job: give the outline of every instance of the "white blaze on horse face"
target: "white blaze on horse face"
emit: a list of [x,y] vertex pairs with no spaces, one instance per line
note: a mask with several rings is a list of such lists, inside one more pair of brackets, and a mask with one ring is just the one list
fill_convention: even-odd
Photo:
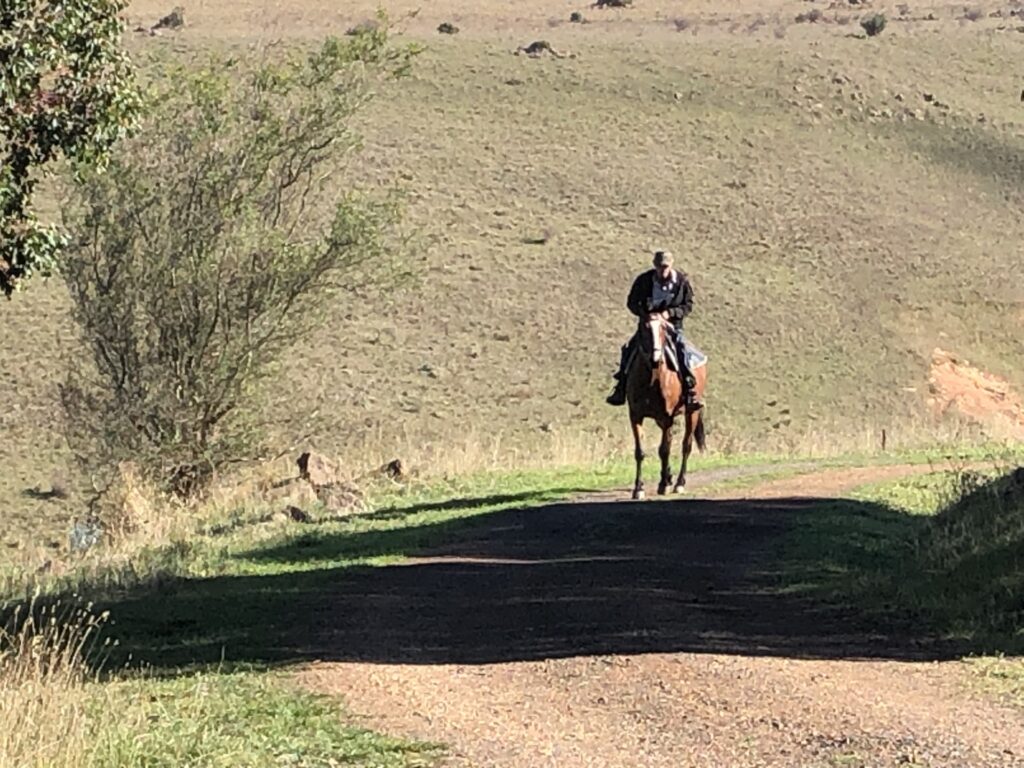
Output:
[[663,354],[663,349],[661,333],[661,327],[662,319],[654,317],[650,319],[648,325],[652,335],[653,364],[657,364],[661,362]]

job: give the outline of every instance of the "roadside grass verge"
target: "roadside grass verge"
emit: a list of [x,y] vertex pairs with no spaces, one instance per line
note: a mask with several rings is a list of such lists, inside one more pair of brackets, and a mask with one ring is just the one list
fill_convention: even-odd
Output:
[[857,490],[850,499],[826,502],[792,532],[788,556],[788,589],[808,592],[889,616],[898,625],[919,627],[948,640],[969,642],[973,648],[990,652],[1024,650],[1024,482],[1021,471],[984,470],[947,470]]
[[327,768],[346,765],[379,768],[418,768],[433,765],[441,752],[439,745],[404,742],[345,724],[338,701],[302,690],[282,675],[248,671],[224,675],[203,673],[174,679],[121,681],[105,685],[96,684],[87,689],[87,715],[103,719],[105,710],[127,714],[127,721],[109,731],[96,733],[87,765],[102,768],[137,766],[148,768],[175,768],[186,765],[219,768],[242,766],[257,768]]
[[1024,660],[1012,657],[1024,655],[1024,469],[1004,467],[979,470],[961,469],[939,471],[895,482],[862,487],[850,499],[824,502],[791,531],[785,555],[785,589],[846,607],[892,633],[942,642],[968,660],[983,689],[996,692],[1017,704],[1024,704]]

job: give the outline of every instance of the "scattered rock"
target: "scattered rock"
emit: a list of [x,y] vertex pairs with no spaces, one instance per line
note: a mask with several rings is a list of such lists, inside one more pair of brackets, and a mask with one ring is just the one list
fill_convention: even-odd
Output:
[[619,8],[623,8],[632,6],[632,0],[596,0],[593,6],[600,8],[608,7]]
[[418,370],[429,378],[437,380],[441,378],[441,374],[432,365],[428,364],[424,364]]
[[439,25],[437,29],[438,33],[452,35],[456,34],[460,31],[458,27],[448,22],[444,22]]
[[515,55],[522,53],[535,58],[545,54],[548,54],[557,58],[563,58],[572,57],[572,54],[557,51],[548,41],[542,40],[535,41],[526,46],[521,46],[515,50]]
[[582,14],[578,11],[575,11],[570,14],[569,21],[572,23],[585,23],[585,20]]
[[815,8],[810,11],[798,14],[795,18],[796,23],[817,23],[823,19],[823,14],[821,10]]
[[379,29],[379,21],[372,19],[367,19],[355,25],[347,30],[345,34],[348,36],[357,36],[363,34],[375,32]]
[[549,230],[546,230],[542,233],[535,236],[528,236],[523,238],[522,243],[529,245],[546,245],[552,237],[554,233]]
[[383,465],[378,469],[378,473],[395,480],[404,478],[406,474],[404,466],[400,459],[396,459]]
[[70,551],[75,552],[84,552],[98,545],[102,539],[104,528],[98,518],[90,517],[84,520],[75,522],[69,534],[68,542]]
[[151,33],[163,29],[180,29],[185,25],[184,16],[184,7],[178,6],[173,9],[170,13],[163,17],[150,28]]
[[55,485],[48,489],[44,489],[39,486],[33,486],[22,491],[22,496],[36,500],[43,501],[67,500],[68,494],[64,487]]
[[338,481],[338,468],[332,461],[320,454],[313,452],[305,452],[296,459],[301,478],[315,487],[330,485]]
[[284,509],[283,514],[285,516],[292,521],[300,523],[310,523],[312,518],[302,509],[296,506],[289,506]]

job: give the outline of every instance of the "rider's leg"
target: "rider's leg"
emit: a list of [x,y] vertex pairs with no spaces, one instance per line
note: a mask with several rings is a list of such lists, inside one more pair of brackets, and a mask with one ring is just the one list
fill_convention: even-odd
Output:
[[696,386],[696,379],[688,365],[684,339],[681,328],[678,328],[676,336],[676,343],[677,355],[680,365],[687,404],[699,406],[700,402],[697,398],[695,390]]
[[615,388],[611,395],[606,398],[606,402],[612,405],[621,405],[625,404],[626,376],[627,368],[632,357],[636,344],[637,338],[635,334],[622,348],[619,369],[614,375],[616,382]]

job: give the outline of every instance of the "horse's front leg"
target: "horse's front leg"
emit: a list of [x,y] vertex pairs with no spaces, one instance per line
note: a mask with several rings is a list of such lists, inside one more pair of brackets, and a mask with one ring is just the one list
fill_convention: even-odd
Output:
[[[695,413],[687,412],[685,416],[685,430],[682,445],[681,465],[679,474],[673,491],[678,494],[685,492],[687,463],[692,449],[694,433],[694,419]],[[699,415],[699,410],[695,415]]]
[[644,454],[642,444],[642,431],[641,420],[635,417],[631,416],[631,425],[634,438],[635,448],[636,474],[632,498],[636,500],[645,498],[644,486],[642,476],[642,466],[644,458]]
[[662,427],[662,439],[659,448],[659,456],[661,460],[661,475],[658,490],[658,495],[664,495],[672,481],[672,475],[670,467],[670,458],[672,446],[672,426]]

